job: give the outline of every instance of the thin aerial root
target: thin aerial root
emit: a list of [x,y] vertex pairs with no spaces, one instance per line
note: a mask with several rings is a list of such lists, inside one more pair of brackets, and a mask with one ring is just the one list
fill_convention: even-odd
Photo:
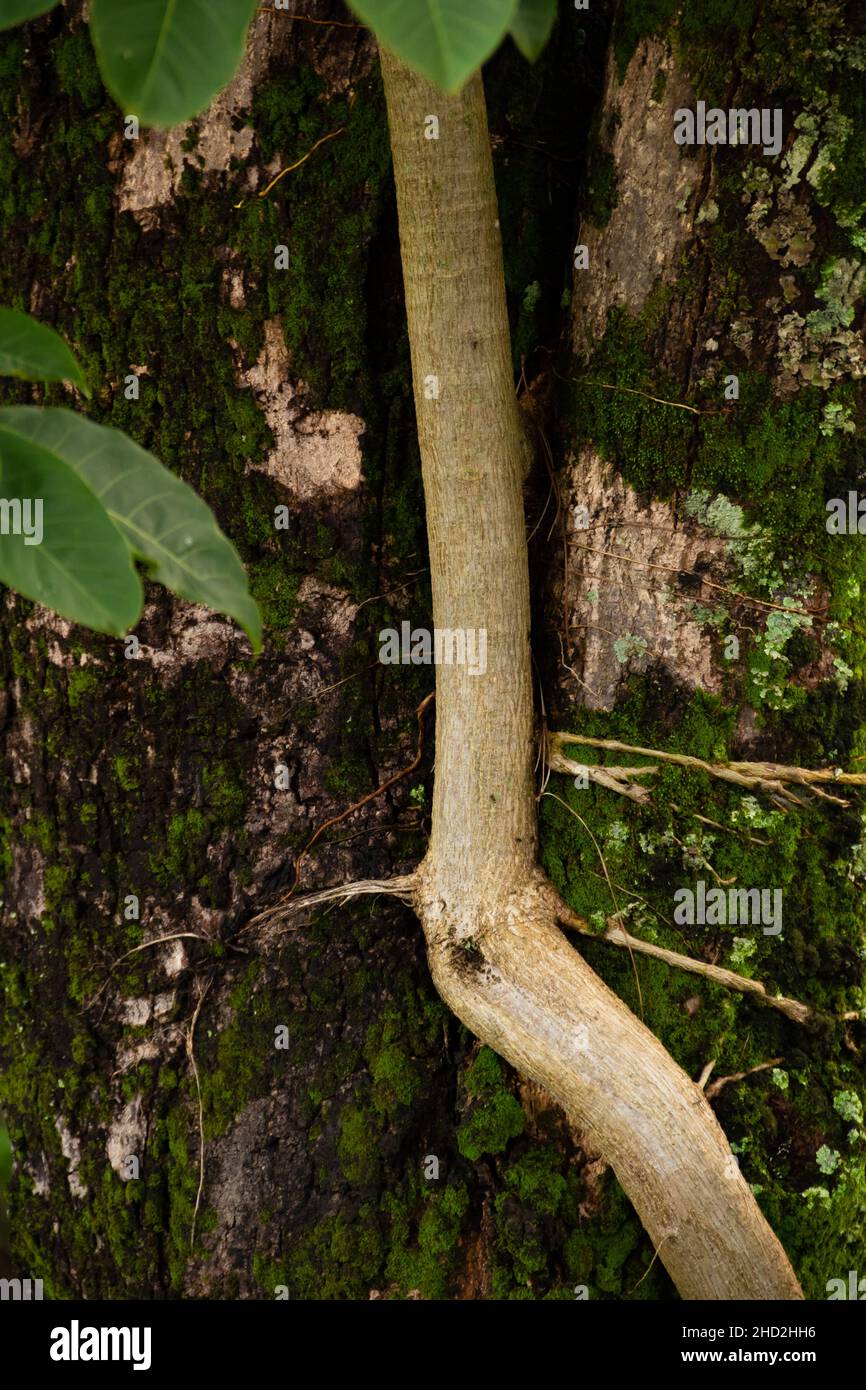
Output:
[[[711,1085],[707,1086],[705,1080],[698,1082],[705,1095],[708,1100],[713,1100],[728,1083],[737,1083],[756,1073],[777,1067],[785,1060],[781,1057],[777,1057],[743,1071],[716,1079]],[[709,1073],[707,1067],[704,1070],[708,1079]],[[711,1068],[713,1063],[707,1065]]]
[[616,739],[603,739],[568,733],[547,731],[548,761],[552,768],[558,761],[570,771],[573,762],[562,753],[562,748],[575,744],[616,752],[642,756],[703,772],[713,777],[750,790],[762,790],[787,809],[802,806],[806,803],[791,790],[792,786],[800,787],[814,796],[845,807],[848,802],[823,790],[823,786],[866,787],[866,773],[847,772],[837,768],[811,769],[767,762],[732,761],[712,763],[690,755],[626,744]]
[[199,1139],[199,1180],[190,1231],[190,1251],[194,1249],[196,1225],[205,1179],[205,1148],[203,1102],[197,1064],[195,1059],[194,1044],[195,1029],[203,1004],[211,985],[213,976],[201,990],[189,1027],[186,1038],[186,1050],[194,1078],[197,1096]]
[[583,935],[624,947],[632,953],[637,952],[647,955],[690,973],[701,975],[719,985],[740,993],[752,996],[758,1001],[776,1009],[795,1022],[805,1025],[814,1019],[813,1011],[806,1005],[796,1000],[769,995],[763,983],[739,975],[731,971],[667,949],[633,936],[614,920],[609,920],[606,930],[601,933],[594,932],[585,920],[573,912],[565,903],[561,903],[558,912],[560,922]]
[[398,897],[411,905],[416,885],[415,875],[404,875],[382,880],[362,880],[310,892],[290,901],[285,901],[263,911],[243,925],[239,934],[268,921],[273,922],[284,921],[327,903],[343,903],[364,895],[389,895]]
[[[302,862],[307,854],[327,830],[340,822],[416,770],[422,761],[424,749],[424,717],[428,708],[435,698],[435,691],[427,695],[416,710],[416,717],[418,736],[415,756],[410,764],[396,773],[336,816],[332,817],[319,826],[301,850],[295,862],[293,882],[289,890],[268,913],[272,913],[290,899],[298,887]],[[264,913],[252,921],[262,920]]]
[[583,775],[591,782],[616,792],[643,805],[651,799],[649,789],[635,783],[632,779],[657,773],[658,767],[650,765],[636,768],[593,765],[582,764],[564,755],[560,747],[548,741],[548,750],[546,756],[547,770],[577,777]]

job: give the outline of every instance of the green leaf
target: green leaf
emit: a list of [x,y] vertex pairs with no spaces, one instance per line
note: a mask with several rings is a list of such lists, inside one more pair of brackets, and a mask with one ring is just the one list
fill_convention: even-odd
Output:
[[46,13],[55,6],[58,0],[0,0],[0,30],[8,28]]
[[90,393],[81,369],[66,344],[54,330],[23,313],[0,307],[0,375],[14,376],[30,380],[68,381],[79,387],[87,397]]
[[208,606],[235,619],[247,633],[255,650],[261,648],[261,617],[249,592],[246,574],[234,546],[219,529],[210,510],[194,491],[150,454],[120,432],[59,408],[36,410],[20,407],[0,410],[0,425],[6,422],[42,447],[60,454],[99,499],[131,551],[147,565],[151,576],[187,600]]
[[189,120],[207,106],[215,95],[230,81],[243,56],[247,30],[256,7],[256,0],[91,0],[91,29],[95,50],[105,84],[127,114],[136,114],[142,123],[165,127]]
[[518,0],[517,8],[512,17],[509,32],[520,51],[528,61],[535,62],[548,41],[556,16],[556,0]]
[[93,491],[47,441],[35,443],[33,425],[44,413],[33,406],[0,411],[0,580],[65,617],[104,632],[122,636],[136,622],[142,607],[142,587],[126,544]]
[[472,73],[491,55],[507,32],[517,0],[349,0],[350,6],[359,17],[372,28],[378,40],[404,62],[446,91],[457,91]]

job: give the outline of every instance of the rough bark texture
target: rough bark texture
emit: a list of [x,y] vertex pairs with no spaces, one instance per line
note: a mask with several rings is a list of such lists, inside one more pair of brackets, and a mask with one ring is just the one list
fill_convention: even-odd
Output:
[[[743,6],[733,27],[726,6],[622,4],[615,25],[575,241],[588,247],[589,267],[573,271],[568,353],[557,363],[561,521],[538,556],[547,578],[544,684],[551,726],[709,759],[761,759],[818,767],[857,767],[863,748],[862,544],[827,534],[825,503],[862,483],[863,263],[862,10],[841,2],[822,9],[787,1]],[[726,1087],[713,1102],[739,1160],[810,1297],[822,1297],[839,1270],[862,1262],[866,1183],[855,1134],[837,1123],[848,1089],[863,1095],[862,1032],[839,1021],[863,1005],[861,806],[808,808],[788,815],[703,778],[667,770],[641,807],[614,793],[554,778],[541,815],[542,862],[575,911],[599,926],[617,909],[652,943],[750,973],[777,994],[802,999],[826,1020],[806,1033],[709,987],[617,958],[604,945],[581,944],[588,961],[646,1022],[693,1078],[713,1059],[717,1074],[737,1076],[782,1055],[784,1065]],[[697,882],[780,888],[784,918],[778,936],[749,925],[684,925],[673,919],[674,891]],[[673,141],[674,113],[703,99],[708,107],[781,109],[783,141],[777,160],[750,146],[678,146]]]
[[[54,323],[83,360],[97,395],[87,409],[149,446],[205,496],[241,550],[266,614],[268,649],[256,666],[232,625],[150,589],[139,661],[6,595],[2,641],[2,918],[0,922],[0,1109],[12,1135],[11,1242],[14,1266],[58,1296],[212,1296],[348,1298],[675,1298],[670,1279],[607,1164],[544,1090],[477,1045],[437,998],[414,917],[384,901],[237,937],[249,917],[281,896],[309,833],[413,757],[416,707],[433,683],[430,669],[377,664],[379,629],[432,623],[387,127],[374,47],[366,34],[258,13],[240,78],[189,130],[129,143],[100,82],[76,0],[24,29],[0,35],[0,298]],[[693,1078],[712,1057],[719,1077],[783,1055],[787,1091],[766,1072],[724,1088],[713,1106],[811,1298],[866,1261],[864,1164],[833,1098],[862,1091],[862,1037],[831,1022],[863,1000],[861,823],[855,809],[739,826],[770,848],[700,825],[696,813],[726,822],[741,803],[671,771],[651,809],[638,818],[619,796],[550,783],[592,825],[615,882],[640,895],[630,929],[730,965],[731,933],[665,926],[692,833],[719,872],[786,886],[784,949],[758,939],[754,974],[827,1013],[827,1025],[809,1034],[653,960],[638,963],[646,1023]],[[507,43],[485,71],[515,365],[537,387],[584,371],[679,399],[701,299],[700,280],[678,284],[678,250],[693,219],[661,195],[650,165],[629,185],[633,140],[609,160],[618,101],[652,125],[661,82],[640,71],[646,7],[624,4],[608,65],[609,6],[572,14],[533,69]],[[584,709],[586,691],[559,667],[561,632],[569,665],[589,681],[567,633],[593,599],[558,589],[536,613],[534,653],[558,725],[713,757],[755,740],[780,761],[841,762],[866,751],[861,686],[838,692],[825,645],[800,632],[789,647],[806,701],[791,713],[755,708],[752,675],[719,659],[719,639],[659,642],[669,661],[624,669],[603,651],[610,714]],[[564,500],[577,500],[568,455],[592,449],[583,477],[607,475],[633,534],[688,481],[680,417],[608,392],[560,402],[558,433],[545,417]],[[653,210],[637,240],[678,287],[671,301],[649,298],[643,358],[615,316],[605,344],[605,311],[615,300],[599,264],[596,363],[554,360],[566,290],[587,291],[570,273],[579,193],[582,242],[616,202],[618,178]],[[730,451],[726,416],[703,452],[721,461],[706,485],[760,491],[763,520],[786,537],[824,505],[804,484],[856,485],[852,437],[819,434],[823,397],[762,421],[747,453]],[[304,863],[303,887],[412,868],[427,848],[433,731],[420,773],[339,826]],[[732,186],[722,227],[701,220],[696,239],[711,238],[716,280],[743,275],[737,294],[753,301],[755,368],[779,346],[764,305],[773,259],[756,238],[748,260],[734,227],[762,224]],[[540,856],[556,886],[587,918],[613,910],[593,842],[558,802],[542,801]],[[723,99],[745,61],[726,8],[694,60],[665,44],[676,16],[659,8],[656,44],[675,94],[708,63]],[[863,75],[842,79],[858,25],[831,3],[794,85],[819,77],[853,120]],[[762,19],[753,45],[789,74],[811,6],[781,3]],[[188,1237],[199,1178],[196,1093],[183,1042],[201,985],[209,985],[195,1035],[205,1114],[205,1181],[193,1253]],[[641,1011],[627,955],[583,939],[580,953],[633,1012]],[[533,544],[537,596],[564,573],[550,502]],[[209,934],[130,957],[93,1009],[86,1006],[124,950],[179,929]],[[814,564],[843,596],[860,574],[853,541]],[[653,590],[618,628],[608,587],[592,579],[618,636],[666,610]],[[341,125],[346,128],[260,201],[266,181]],[[719,537],[691,519],[688,558],[715,560]],[[548,499],[546,471],[528,487],[533,529]],[[818,250],[805,270],[778,265],[779,274],[819,284]],[[714,700],[693,689],[692,666],[722,685]],[[42,392],[4,381],[3,401],[34,401]],[[138,403],[123,399],[123,376],[144,367]],[[840,323],[829,336],[838,362],[855,350]],[[811,216],[825,239],[840,232],[822,204]],[[655,148],[692,186],[692,161]],[[830,1177],[815,1165],[821,1145],[841,1156]],[[349,18],[318,0],[302,9],[313,18]],[[703,3],[676,25],[693,43]],[[141,921],[122,918],[127,893],[140,895]],[[274,270],[275,245],[290,246],[290,272]],[[274,530],[274,506],[289,506],[290,530]],[[656,346],[674,366],[670,378],[654,373]],[[142,1159],[137,1181],[117,1171],[134,1154]],[[751,470],[772,455],[775,483]],[[274,1048],[277,1026],[289,1027],[289,1051]],[[273,785],[278,761],[290,771],[286,791]],[[800,317],[824,303],[802,290]],[[794,199],[816,198],[805,174]],[[592,122],[605,83],[605,117]]]
[[[603,1298],[633,1289],[653,1254],[620,1190],[548,1097],[478,1048],[435,996],[414,917],[386,899],[279,930],[237,933],[290,885],[296,853],[316,827],[412,759],[416,707],[433,683],[429,669],[379,666],[377,631],[404,619],[430,626],[423,527],[387,128],[373,45],[364,32],[293,24],[277,14],[256,17],[245,71],[192,129],[124,143],[122,118],[101,85],[77,4],[0,38],[1,299],[52,321],[77,351],[97,392],[89,409],[153,449],[206,497],[241,551],[266,614],[268,650],[257,664],[230,623],[149,590],[139,659],[6,595],[3,632],[3,909],[0,981],[0,1109],[11,1133],[16,1163],[9,1197],[13,1265],[57,1296],[216,1296],[317,1298],[572,1297],[576,1280]],[[580,139],[580,113],[569,94],[585,61],[573,45],[526,80],[522,60],[506,53],[492,73],[503,195],[514,210],[509,283],[527,336],[541,311],[519,311],[541,249],[559,242],[547,219],[548,171],[523,141]],[[425,853],[433,723],[420,773],[342,824],[305,862],[304,887],[404,871]],[[205,1115],[205,1180],[194,1251],[188,1245],[199,1178],[196,1092],[183,1041],[202,985],[210,984],[194,1037]],[[181,930],[204,934],[131,956],[89,1008],[113,961],[135,945]],[[347,128],[260,201],[253,196],[276,173],[341,124]],[[552,186],[556,205],[573,207],[574,164]],[[41,399],[38,389],[3,382],[5,401]],[[143,368],[139,402],[124,400],[123,376]],[[658,1266],[636,1296],[672,1292]],[[274,270],[274,247],[290,245],[290,272]],[[139,895],[140,921],[123,919],[126,894]],[[289,507],[290,530],[274,530],[275,506]],[[288,1027],[289,1051],[274,1048],[278,1026]],[[278,762],[288,769],[288,788],[274,786]],[[69,403],[62,387],[43,396]]]

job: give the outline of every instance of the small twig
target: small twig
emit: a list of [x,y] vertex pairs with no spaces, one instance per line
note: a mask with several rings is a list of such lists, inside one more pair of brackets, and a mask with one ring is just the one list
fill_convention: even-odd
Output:
[[[757,598],[709,579],[701,572],[680,567],[650,562],[642,562],[623,552],[589,546],[572,541],[574,548],[589,553],[618,560],[644,571],[657,571],[698,580],[701,585],[722,595],[736,604],[741,603],[760,610],[780,612],[805,617],[811,622],[826,624],[834,620],[840,629],[860,635],[866,634],[866,629],[861,625],[831,619],[826,608],[822,611],[798,607],[789,603],[778,603]],[[739,629],[755,633],[754,629],[740,619],[737,624]],[[719,539],[736,539],[733,537],[719,537]],[[593,626],[577,624],[572,626]],[[653,530],[662,528],[647,528]]]
[[136,954],[152,948],[164,943],[182,939],[194,939],[202,941],[209,945],[216,944],[212,938],[194,932],[179,932],[146,941],[132,948],[115,960],[109,968],[109,973],[94,994],[86,1003],[83,1008],[88,1011],[99,999],[109,984],[111,976],[123,961]]
[[[779,1066],[783,1061],[784,1057],[777,1057],[741,1072],[718,1078],[710,1086],[706,1087],[705,1094],[708,1100],[714,1099],[720,1092],[725,1085],[734,1082],[739,1082],[754,1074]],[[705,1067],[706,1078],[702,1075],[702,1079],[698,1084],[703,1088],[710,1072]],[[710,1070],[715,1063],[709,1063]]]
[[290,14],[281,10],[277,10],[271,6],[257,6],[257,13],[278,14],[289,21],[304,22],[316,25],[339,27],[350,29],[360,29],[366,27],[359,24],[334,20],[324,20],[296,14]]
[[393,604],[394,597],[402,592],[412,586],[412,581],[418,577],[428,572],[428,567],[425,566],[417,571],[411,572],[407,581],[397,586],[389,592],[369,597],[365,599],[357,605],[357,613],[366,606],[380,601],[386,599]]
[[577,680],[579,684],[585,688],[592,695],[597,699],[600,699],[597,692],[590,687],[578,674],[574,668],[566,663],[562,634],[558,633],[561,655],[561,666]]
[[[299,159],[284,169],[272,179],[265,189],[258,192],[256,196],[261,199],[265,198],[279,181],[289,173],[297,169],[323,144],[344,132],[345,126],[323,136]],[[247,200],[243,199],[233,206],[235,210],[241,208]]]
[[632,1293],[636,1290],[648,1275],[656,1261],[659,1258],[661,1249],[666,1240],[671,1236],[666,1235],[655,1250],[652,1259],[641,1277],[629,1292]]
[[213,980],[213,975],[201,990],[189,1027],[186,1039],[186,1050],[193,1074],[197,1094],[199,1125],[199,1181],[190,1232],[190,1252],[194,1248],[196,1224],[204,1185],[205,1167],[205,1148],[203,1104],[199,1076],[194,1051],[194,1040],[195,1028],[205,999]]
[[[826,613],[760,599],[740,592],[729,587],[708,579],[703,573],[678,566],[673,566],[650,562],[641,562],[622,552],[599,548],[572,542],[574,548],[590,553],[619,560],[641,570],[656,570],[671,574],[683,575],[700,580],[703,585],[724,594],[734,600],[763,609],[807,617],[811,620],[825,624],[829,619]],[[840,623],[839,626],[860,632],[860,628]]]
[[655,403],[681,409],[699,416],[720,413],[716,411],[706,411],[687,404],[656,397],[640,389],[578,377],[564,378],[577,384],[593,386],[617,392],[621,392],[638,395]]
[[161,937],[155,938],[140,944],[132,948],[116,960],[110,968],[112,972],[125,960],[135,954],[167,942],[180,939],[194,939],[203,941],[207,944],[211,945],[215,944],[213,939],[198,933],[186,932],[180,932]]
[[768,840],[753,836],[735,827],[726,826],[719,822],[692,811],[685,811],[678,804],[670,802],[671,809],[679,814],[689,815],[699,822],[734,836],[744,838],[749,842],[764,847],[769,847],[772,842]]

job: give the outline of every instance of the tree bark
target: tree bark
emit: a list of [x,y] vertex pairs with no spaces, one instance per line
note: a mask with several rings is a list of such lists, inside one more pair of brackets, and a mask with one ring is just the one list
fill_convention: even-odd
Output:
[[[440,667],[437,682],[436,776],[432,834],[417,900],[436,988],[461,1021],[526,1076],[543,1085],[594,1139],[613,1166],[684,1299],[795,1299],[803,1296],[789,1263],[732,1157],[729,1146],[704,1097],[650,1033],[594,975],[557,930],[555,897],[534,867],[535,848],[527,545],[522,503],[522,436],[513,384],[494,182],[481,77],[472,78],[459,95],[446,98],[388,54],[381,55],[393,150],[403,264],[437,628],[487,628],[488,673],[472,675],[465,666]],[[425,119],[438,116],[439,140],[424,140]],[[424,388],[436,376],[438,395]]]
[[[603,381],[701,405],[714,368],[777,360],[780,316],[762,307],[797,281],[797,314],[809,316],[824,257],[845,244],[807,175],[768,213],[740,202],[742,179],[716,180],[736,151],[680,152],[670,139],[673,110],[695,100],[685,69],[662,35],[622,54],[603,5],[567,24],[532,68],[508,42],[485,68],[490,144],[477,84],[458,102],[408,91],[399,184],[431,200],[439,221],[412,214],[428,263],[406,267],[437,613],[431,618],[387,123],[371,36],[260,10],[240,77],[190,128],[124,140],[122,115],[102,90],[78,0],[68,3],[0,39],[0,300],[54,324],[83,361],[95,395],[86,407],[58,385],[43,395],[124,429],[193,485],[237,544],[266,611],[267,649],[256,665],[232,625],[148,586],[140,660],[5,593],[0,651],[3,804],[0,831],[0,1123],[12,1133],[14,1172],[8,1198],[13,1274],[45,1278],[46,1296],[274,1298],[573,1299],[674,1298],[665,1260],[694,1289],[686,1226],[711,1295],[713,1259],[755,1298],[785,1284],[784,1267],[698,1091],[586,964],[626,1000],[635,993],[620,949],[582,937],[578,954],[554,927],[560,907],[537,870],[526,558],[520,484],[525,468],[504,324],[492,184],[467,184],[464,135],[484,162],[492,143],[515,352],[529,377],[554,360],[563,376],[587,374],[587,363],[552,357],[570,284],[575,346],[587,357],[601,345],[612,308],[646,320],[648,368],[606,349],[592,366]],[[586,502],[604,534],[542,551],[550,509],[533,542],[534,654],[556,727],[699,755],[841,767],[864,746],[850,694],[755,728],[738,665],[713,663],[686,606],[656,592],[717,561],[725,542],[681,521],[664,488],[671,449],[686,457],[675,486],[688,487],[693,416],[584,386],[550,437],[562,501]],[[817,1035],[646,959],[638,963],[651,1028],[694,1078],[712,1057],[732,1081],[715,1102],[731,1139],[749,1135],[744,1164],[811,1297],[858,1262],[859,1187],[829,1179],[829,1202],[805,1202],[819,1145],[845,1148],[833,1095],[858,1088],[853,1037]],[[854,805],[842,824],[811,816],[792,852],[793,814],[771,847],[803,886],[786,897],[786,950],[767,986],[837,1016],[861,1001],[862,883],[828,874],[861,835]],[[436,811],[418,899],[430,957],[412,914],[384,898],[248,925],[287,891],[309,835],[413,760],[417,707],[433,686],[430,668],[378,664],[378,631],[405,620],[487,630],[487,675],[439,667],[437,756],[339,823],[302,859],[300,890],[411,873],[426,851],[431,787]],[[584,829],[543,816],[539,853],[574,910],[611,907]],[[797,51],[798,3],[761,13],[750,54],[728,30],[709,36],[721,104],[746,58]],[[664,665],[632,701],[613,638],[664,633]],[[595,790],[587,822],[598,839],[615,818],[637,839],[657,813]],[[806,204],[817,245],[804,271],[755,247],[789,231],[801,260],[803,219],[790,200]],[[666,905],[671,865],[637,860],[613,877]],[[792,471],[777,496],[807,495],[816,471],[792,433]],[[725,693],[703,721],[682,720],[683,685]],[[593,274],[570,273],[578,200]],[[785,1096],[755,1064],[784,1055],[796,1083]],[[845,382],[859,331],[833,333],[833,361]],[[848,473],[815,427],[815,452],[833,486]],[[716,960],[719,941],[657,934],[668,945]],[[201,1197],[198,1096],[186,1044],[192,1019],[205,1134]],[[597,1151],[602,1143],[638,1204],[653,1244]],[[2,380],[3,403],[40,401],[41,389]],[[748,1281],[743,1229],[773,1278]],[[740,743],[716,749],[714,727],[739,717]],[[730,284],[748,253],[733,344]],[[541,512],[548,479],[539,466],[526,494]],[[817,101],[820,129],[835,140],[835,107]],[[139,402],[125,401],[123,376],[142,369]],[[261,200],[267,182],[333,135]],[[309,18],[331,20],[330,0],[309,0]],[[808,100],[820,47],[804,58]],[[424,139],[426,116],[439,115],[440,141]],[[490,336],[460,335],[468,313]],[[139,920],[122,915],[128,893],[139,896]],[[275,506],[288,508],[289,530],[273,528]],[[730,496],[743,475],[732,455]],[[696,1177],[695,1144],[710,1158]],[[439,401],[422,389],[438,373]]]

